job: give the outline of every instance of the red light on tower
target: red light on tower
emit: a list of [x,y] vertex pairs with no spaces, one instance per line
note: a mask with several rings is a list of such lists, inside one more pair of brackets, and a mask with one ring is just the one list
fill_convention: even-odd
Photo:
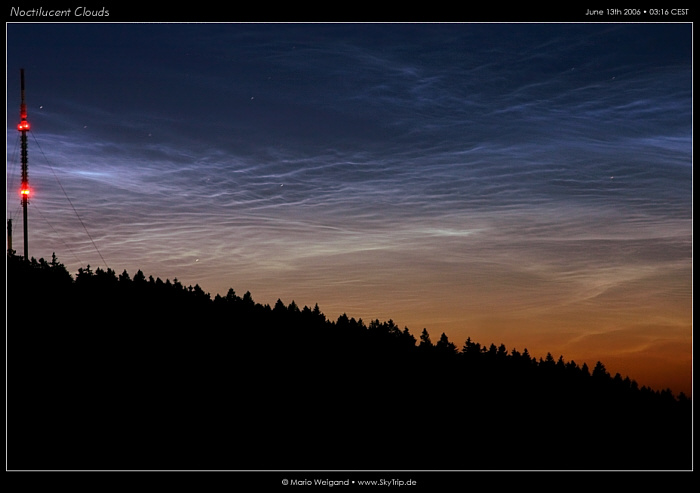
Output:
[[[20,115],[21,121],[18,125],[18,131],[27,131],[31,128],[27,120],[27,110],[26,105],[24,101],[24,88],[22,83],[22,101],[20,107]],[[22,82],[23,84],[23,79]]]
[[23,187],[20,191],[22,197],[27,197],[30,195],[30,191],[28,187]]

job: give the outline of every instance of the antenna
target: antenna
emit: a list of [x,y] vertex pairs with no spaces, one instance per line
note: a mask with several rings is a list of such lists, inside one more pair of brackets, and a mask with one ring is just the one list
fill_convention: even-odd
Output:
[[14,251],[12,247],[12,219],[8,219],[8,254],[10,255],[14,255]]
[[21,133],[21,152],[22,180],[20,192],[21,196],[21,202],[23,210],[24,246],[24,257],[25,261],[29,261],[28,252],[28,223],[27,208],[30,191],[28,183],[27,140],[27,131],[31,128],[27,119],[27,113],[25,101],[24,69],[20,69],[21,81],[21,97],[20,116],[21,120],[18,125],[18,129]]

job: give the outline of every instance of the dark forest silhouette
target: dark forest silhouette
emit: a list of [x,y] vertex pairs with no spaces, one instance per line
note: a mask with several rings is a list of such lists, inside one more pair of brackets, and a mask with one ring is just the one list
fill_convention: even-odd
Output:
[[198,285],[185,287],[179,282],[100,269],[80,268],[74,279],[54,255],[50,262],[8,255],[7,355],[8,469],[85,469],[366,470],[570,470],[686,470],[692,468],[692,403],[685,395],[651,389],[619,374],[611,376],[600,361],[592,368],[549,355],[539,361],[523,351],[467,340],[461,349],[443,334],[434,344],[426,328],[417,338],[391,321],[366,323],[344,315],[332,322],[318,309],[277,302],[274,306],[255,304],[250,293],[209,296]]

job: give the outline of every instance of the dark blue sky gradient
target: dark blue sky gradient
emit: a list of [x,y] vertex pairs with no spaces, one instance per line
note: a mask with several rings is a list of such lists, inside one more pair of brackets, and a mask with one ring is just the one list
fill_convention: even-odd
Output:
[[[22,254],[19,197],[19,68],[25,68],[30,134],[30,256],[49,258],[54,251],[74,274],[79,266],[108,267],[199,285],[211,295],[250,291],[257,302],[318,305],[331,318],[346,314],[365,320],[391,318],[417,336],[425,326],[436,341],[443,330],[460,348],[467,336],[544,356],[548,352],[591,365],[597,361],[644,384],[690,393],[692,308],[692,24],[134,24],[7,24],[8,173],[7,214],[16,222],[14,246]],[[98,254],[57,183],[61,183],[99,249]]]

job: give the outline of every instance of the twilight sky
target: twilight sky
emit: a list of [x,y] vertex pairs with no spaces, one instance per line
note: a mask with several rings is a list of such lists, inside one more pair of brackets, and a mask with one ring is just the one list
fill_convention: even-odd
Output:
[[613,376],[617,371],[649,386],[691,394],[692,325],[692,24],[119,24],[7,24],[7,215],[14,223],[13,247],[22,255],[19,144],[19,70],[24,67],[29,121],[29,178],[33,193],[29,208],[29,255],[49,259],[54,251],[72,274],[85,264],[179,281],[214,294],[251,292],[256,302],[315,305],[333,320],[343,313],[366,321],[392,319],[417,337],[425,326],[435,343],[443,331],[460,349],[467,337],[484,344],[494,344],[591,365],[601,359]]

